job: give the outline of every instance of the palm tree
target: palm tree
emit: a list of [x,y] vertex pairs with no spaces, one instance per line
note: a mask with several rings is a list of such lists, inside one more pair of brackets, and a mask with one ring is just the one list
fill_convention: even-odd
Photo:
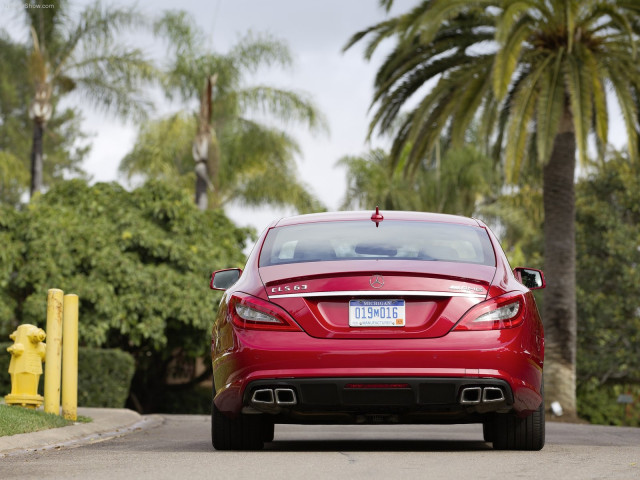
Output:
[[[292,206],[304,213],[322,210],[322,206],[308,191],[307,187],[297,178],[293,154],[299,151],[296,142],[282,132],[260,125],[236,121],[224,126],[216,135],[219,147],[219,162],[217,174],[211,177],[211,183],[215,183],[214,189],[208,189],[208,205],[212,208],[223,207],[234,201],[249,206],[258,206],[266,203],[277,206]],[[197,180],[192,153],[194,137],[198,129],[198,118],[192,113],[180,112],[164,118],[147,121],[141,125],[134,148],[121,161],[119,171],[130,179],[139,178],[156,178],[165,180],[179,186],[186,191],[193,193]]]
[[122,161],[119,171],[130,177],[139,176],[146,178],[161,176],[186,184],[195,184],[196,202],[201,208],[218,208],[232,201],[252,206],[265,204],[293,206],[302,212],[316,211],[323,208],[307,191],[307,187],[297,179],[295,156],[300,151],[296,141],[281,128],[267,125],[255,118],[267,118],[272,125],[291,123],[303,124],[315,132],[327,129],[323,118],[307,95],[263,85],[244,86],[246,76],[264,67],[288,67],[291,63],[291,55],[286,45],[268,36],[246,35],[224,55],[205,49],[205,36],[185,12],[167,12],[156,25],[156,32],[169,40],[170,53],[165,88],[168,98],[181,100],[188,105],[200,101],[200,111],[187,110],[143,125],[133,150]]
[[[426,161],[420,162],[414,175],[409,177],[393,167],[393,160],[388,153],[380,149],[373,150],[361,156],[344,156],[337,164],[347,169],[347,192],[341,208],[370,208],[373,204],[387,210],[405,210],[438,212],[470,216],[476,212],[481,201],[493,192],[494,175],[492,161],[471,145],[465,145],[461,147],[450,149],[442,148],[444,152],[440,160],[440,150]],[[409,149],[405,149],[405,157]],[[406,158],[400,160],[401,164]]]
[[[587,157],[587,139],[593,131],[600,153],[606,144],[608,132],[607,90],[614,93],[621,108],[629,140],[630,155],[636,159],[640,79],[637,46],[640,29],[640,2],[627,0],[425,0],[408,13],[380,23],[354,35],[346,48],[366,37],[370,38],[365,55],[370,56],[384,39],[394,38],[397,42],[394,50],[378,70],[373,101],[374,114],[369,131],[385,132],[390,128],[401,109],[410,99],[416,102],[399,129],[391,152],[396,161],[406,145],[411,145],[407,166],[411,173],[424,155],[433,149],[442,131],[447,131],[454,143],[460,142],[473,119],[481,116],[486,126],[486,138],[496,139],[495,156],[503,155],[508,180],[514,182],[525,162],[537,162],[541,165],[543,182],[545,272],[547,279],[543,311],[546,340],[545,388],[547,401],[559,401],[569,414],[575,414],[576,301],[575,284],[575,225],[574,177],[576,150],[581,161]],[[381,0],[388,8],[394,0]],[[432,87],[428,92],[420,88],[427,84]]]
[[68,3],[64,0],[38,2],[48,8],[23,8],[31,40],[28,46],[28,70],[30,83],[33,89],[33,100],[29,108],[29,115],[34,124],[31,159],[31,196],[40,191],[43,183],[43,135],[47,123],[52,117],[54,106],[52,99],[74,92],[82,95],[84,100],[124,117],[143,114],[149,105],[144,99],[140,88],[141,82],[153,79],[154,69],[139,49],[128,48],[118,43],[118,37],[125,29],[142,25],[142,17],[132,8],[121,8],[103,7],[97,2],[86,7],[75,20],[68,15]]
[[[19,206],[24,193],[29,191],[31,181],[30,172],[30,154],[32,147],[32,137],[28,134],[34,126],[28,114],[28,107],[32,100],[33,90],[30,84],[28,68],[28,46],[16,42],[0,29],[0,203]],[[54,93],[52,97],[53,114],[47,125],[42,141],[47,144],[46,161],[43,166],[42,172],[43,184],[50,185],[70,175],[85,176],[81,164],[90,147],[83,141],[87,138],[80,130],[80,113],[75,107],[60,108],[59,96]]]

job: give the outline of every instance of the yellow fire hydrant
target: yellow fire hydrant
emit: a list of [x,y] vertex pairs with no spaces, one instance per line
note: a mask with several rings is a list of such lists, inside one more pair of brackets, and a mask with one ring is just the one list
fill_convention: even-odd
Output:
[[6,349],[11,355],[9,370],[11,377],[11,393],[5,396],[5,402],[9,405],[18,405],[34,409],[42,405],[44,398],[37,393],[39,380],[43,371],[42,364],[45,357],[46,346],[43,342],[46,336],[45,331],[28,323],[20,326],[9,336],[15,343]]

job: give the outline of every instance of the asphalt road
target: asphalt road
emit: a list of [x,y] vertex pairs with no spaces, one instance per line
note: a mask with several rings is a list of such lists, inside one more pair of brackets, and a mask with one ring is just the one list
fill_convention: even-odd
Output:
[[247,479],[256,480],[279,479],[402,479],[407,478],[488,479],[521,478],[544,479],[640,479],[640,429],[554,423],[547,423],[547,444],[541,452],[507,452],[495,451],[482,441],[481,427],[477,425],[443,426],[276,426],[275,441],[259,452],[219,452],[212,449],[210,441],[210,419],[205,416],[170,416],[164,416],[161,425],[98,443],[11,456],[0,458],[0,479],[49,479],[53,478],[108,479]]

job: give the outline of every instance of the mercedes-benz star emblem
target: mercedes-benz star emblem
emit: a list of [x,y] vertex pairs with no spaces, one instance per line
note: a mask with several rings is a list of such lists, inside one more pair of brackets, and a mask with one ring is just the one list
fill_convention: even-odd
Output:
[[370,280],[369,281],[371,287],[377,289],[382,288],[384,285],[384,279],[382,275],[376,275],[378,274],[371,276]]

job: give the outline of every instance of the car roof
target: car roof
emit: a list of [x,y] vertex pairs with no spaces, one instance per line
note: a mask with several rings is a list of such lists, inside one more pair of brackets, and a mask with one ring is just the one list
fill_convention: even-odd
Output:
[[[370,220],[374,210],[367,211],[355,211],[327,212],[292,216],[282,218],[273,222],[270,227],[277,227],[310,223],[342,221],[355,221]],[[454,215],[424,212],[381,210],[380,213],[387,220],[420,221],[446,223],[475,226],[483,226],[481,222],[472,218]]]

